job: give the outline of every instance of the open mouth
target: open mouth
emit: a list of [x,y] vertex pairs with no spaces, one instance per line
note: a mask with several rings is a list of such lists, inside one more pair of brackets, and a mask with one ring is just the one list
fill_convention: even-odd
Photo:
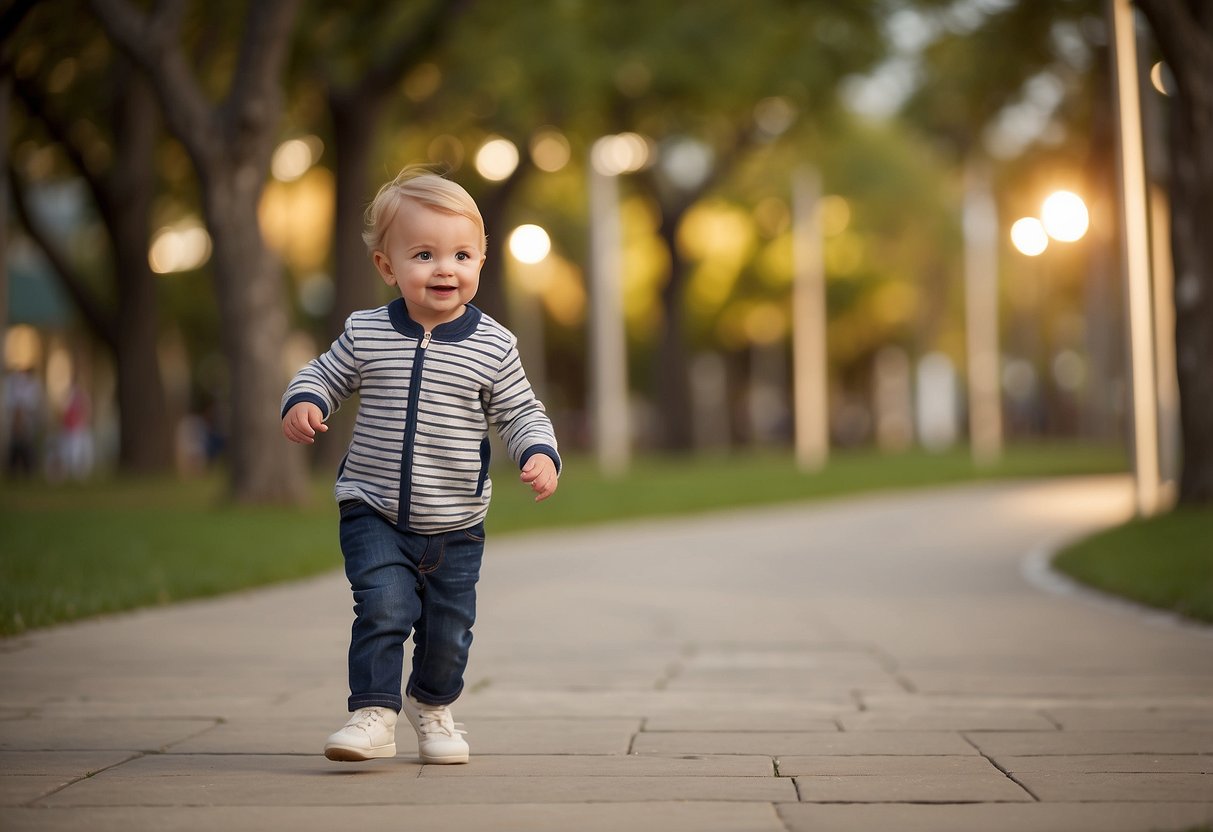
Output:
[[453,294],[457,291],[457,287],[451,286],[432,286],[428,288],[432,292],[441,296],[449,296]]

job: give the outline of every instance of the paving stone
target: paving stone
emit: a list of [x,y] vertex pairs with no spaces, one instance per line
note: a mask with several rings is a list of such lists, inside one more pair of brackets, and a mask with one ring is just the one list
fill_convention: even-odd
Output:
[[1083,832],[1179,832],[1213,821],[1213,804],[1137,803],[1001,803],[996,804],[940,805],[883,804],[879,805],[840,805],[780,804],[777,809],[789,832],[871,832],[875,830],[896,830],[900,832]]
[[[394,830],[406,823],[408,828],[470,832],[656,832],[786,832],[773,806],[767,803],[739,802],[655,802],[636,803],[554,804],[485,804],[434,806],[414,805],[404,811],[398,805],[369,805],[357,807],[358,828]],[[288,832],[329,832],[350,827],[350,810],[344,807],[300,806],[200,807],[107,807],[0,810],[0,827],[9,832],[130,832],[134,830],[156,830],[162,832],[266,832],[273,829]]]
[[[465,694],[454,707],[459,719],[478,717],[627,717],[642,718],[675,717],[685,714],[736,711],[737,696],[727,691],[657,690],[631,692],[615,691],[560,691],[490,688]],[[827,716],[858,711],[857,703],[850,693],[837,692],[827,695],[802,696],[789,693],[767,691],[747,695],[747,703],[757,715],[769,712],[813,713]]]
[[[484,718],[465,721],[459,709],[454,708],[456,719],[464,723],[468,731],[467,739],[474,755],[503,754],[627,754],[633,735],[640,729],[640,719],[617,718],[597,719],[516,719]],[[342,725],[348,715],[335,714],[329,722],[270,719],[252,721],[234,720],[171,748],[170,753],[321,754],[326,737]],[[400,756],[410,756],[416,753],[415,736],[406,721],[397,728],[397,743]]]
[[1205,674],[1154,676],[1143,674],[1110,675],[1094,674],[973,673],[964,671],[904,670],[903,674],[912,684],[916,692],[926,694],[962,694],[985,693],[1024,696],[1100,696],[1105,697],[1147,695],[1157,691],[1203,694],[1213,689],[1213,675]]
[[467,682],[471,687],[480,684],[500,689],[520,688],[529,689],[533,687],[537,678],[542,678],[545,689],[552,691],[599,691],[603,690],[642,691],[657,689],[668,677],[668,668],[662,667],[650,670],[631,670],[606,666],[575,668],[565,668],[556,663],[547,663],[528,666],[513,666],[499,672],[479,671],[468,675]]
[[844,776],[807,776],[795,778],[802,802],[838,802],[861,803],[894,802],[933,803],[985,803],[1015,801],[1033,801],[1032,797],[1013,781],[992,768],[987,774],[915,774]]
[[957,733],[943,732],[906,732],[763,733],[733,732],[644,732],[637,735],[632,749],[637,754],[760,754],[776,756],[793,755],[854,755],[858,754],[897,755],[976,755],[976,750]]
[[[161,696],[133,699],[128,696],[116,699],[82,698],[46,703],[37,709],[37,716],[48,719],[116,719],[121,718],[207,720],[240,717],[264,717],[268,712],[280,717],[278,701],[282,698],[277,694],[268,693],[260,696],[232,696],[218,695],[196,696]],[[332,701],[343,704],[347,694],[343,693]]]
[[1213,775],[1188,773],[1057,773],[1023,772],[1014,776],[1041,801],[1117,801],[1184,802],[1213,801]]
[[467,724],[474,754],[590,754],[596,755],[627,754],[633,736],[640,730],[640,719],[584,719],[485,719]]
[[433,777],[418,779],[420,765],[394,760],[339,765],[315,757],[240,755],[156,755],[160,758],[146,757],[77,782],[42,801],[48,806],[308,805],[526,803],[698,800],[780,801],[797,799],[791,779],[768,777],[540,776]]
[[779,690],[805,694],[810,696],[820,693],[847,693],[856,689],[875,692],[905,690],[904,686],[891,674],[878,669],[824,672],[815,670],[688,669],[672,677],[666,686],[669,690],[722,690],[743,692]]
[[824,713],[797,711],[782,712],[765,710],[751,713],[748,706],[744,715],[738,713],[734,705],[729,709],[658,716],[644,720],[643,730],[647,732],[692,731],[735,731],[742,727],[750,731],[803,732],[830,732],[839,730],[837,719]]
[[1055,720],[1067,731],[1088,730],[1111,731],[1129,730],[1134,731],[1186,731],[1213,732],[1213,708],[1157,708],[1151,709],[1051,707],[1046,710],[1049,717]]
[[126,751],[0,751],[0,774],[43,775],[77,777],[86,775],[132,759],[139,755]]
[[844,715],[838,719],[844,731],[890,731],[911,730],[928,731],[949,730],[953,731],[990,730],[1030,730],[1053,731],[1057,727],[1043,715],[1031,711],[998,709],[984,710],[953,710],[949,709],[927,710],[916,709],[907,711],[880,710]]
[[1080,697],[1051,695],[1018,694],[996,691],[971,693],[865,693],[859,697],[865,710],[910,710],[967,709],[982,710],[1005,709],[1050,713],[1056,709],[1075,708],[1094,712],[1121,709],[1213,710],[1213,692],[1193,693],[1177,693],[1161,691],[1140,695],[1102,696],[1096,693]]
[[420,777],[541,776],[740,776],[771,777],[775,775],[773,759],[763,756],[721,755],[688,755],[677,757],[664,757],[645,755],[608,756],[575,755],[483,755],[475,756],[469,765],[425,765],[421,772]]
[[214,727],[215,722],[211,720],[147,719],[58,719],[48,720],[32,718],[5,723],[0,729],[0,750],[107,750],[162,751],[189,738],[206,732]]
[[1213,774],[1213,755],[1097,754],[1066,756],[1047,755],[1033,756],[998,756],[994,758],[999,767],[1012,773],[1037,772],[1068,773],[1147,773],[1164,772]]
[[1181,732],[1077,731],[1037,732],[975,732],[966,732],[966,736],[984,753],[991,756],[1067,755],[1100,754],[1190,754],[1213,753],[1213,732]]
[[0,806],[19,806],[31,803],[40,798],[50,794],[78,778],[60,775],[18,775],[0,774]]
[[769,670],[808,670],[823,672],[886,671],[889,661],[868,650],[857,650],[849,646],[841,645],[832,649],[828,646],[810,645],[791,647],[740,645],[733,649],[721,649],[715,646],[698,650],[681,661],[688,669]]
[[809,756],[781,756],[777,758],[779,776],[826,775],[848,776],[853,775],[975,775],[995,772],[1001,774],[990,761],[979,755],[932,756],[928,755],[862,755],[842,756],[813,755]]

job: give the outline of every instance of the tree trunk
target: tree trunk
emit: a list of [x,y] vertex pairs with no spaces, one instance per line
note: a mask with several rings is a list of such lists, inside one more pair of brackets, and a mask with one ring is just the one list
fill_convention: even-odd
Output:
[[147,163],[154,153],[159,127],[153,94],[144,80],[125,68],[120,75],[124,88],[115,94],[116,125],[114,142],[118,153],[109,183],[112,241],[118,297],[113,347],[116,365],[120,441],[119,466],[123,471],[143,474],[168,472],[173,467],[173,426],[170,421],[158,356],[158,334],[159,324],[156,280],[147,259],[152,203],[156,191],[155,170]]
[[300,502],[306,497],[307,481],[301,454],[281,436],[280,399],[287,380],[280,352],[289,329],[281,269],[261,238],[256,215],[261,187],[260,177],[222,175],[203,182],[205,208],[213,246],[212,261],[218,292],[222,346],[229,371],[230,420],[228,437],[232,497],[239,503]]
[[661,291],[662,321],[663,325],[657,348],[656,373],[656,397],[659,425],[659,446],[664,451],[684,453],[693,449],[693,435],[691,395],[689,376],[689,356],[686,341],[684,319],[684,297],[688,271],[686,262],[679,252],[676,240],[677,228],[686,210],[663,210],[659,232],[666,246],[670,260],[669,279]]
[[1177,85],[1171,101],[1171,174],[1172,250],[1175,273],[1175,312],[1177,376],[1180,394],[1180,420],[1183,446],[1179,498],[1180,504],[1213,506],[1213,385],[1208,384],[1213,360],[1213,235],[1208,233],[1209,218],[1213,215],[1213,4],[1199,0],[1138,0],[1137,4],[1147,18]]
[[1203,92],[1173,102],[1171,202],[1172,206],[1172,243],[1175,268],[1175,329],[1183,452],[1179,502],[1194,505],[1213,505],[1213,386],[1211,372],[1213,365],[1213,236],[1208,230],[1213,211],[1213,106],[1213,65],[1206,76],[1189,78],[1190,84],[1203,86]]
[[331,341],[342,332],[346,318],[354,311],[380,306],[382,298],[381,284],[371,267],[361,235],[365,209],[374,193],[367,178],[375,131],[380,118],[381,106],[375,101],[331,94],[329,102],[333,122],[336,184],[333,245],[334,249],[334,301],[328,316],[324,336]]

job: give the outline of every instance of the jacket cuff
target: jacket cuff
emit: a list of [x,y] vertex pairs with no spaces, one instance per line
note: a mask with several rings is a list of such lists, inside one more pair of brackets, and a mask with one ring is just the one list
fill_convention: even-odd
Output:
[[321,411],[323,418],[327,419],[330,414],[327,403],[319,396],[313,393],[303,392],[292,396],[286,400],[281,409],[280,419],[285,417],[288,411],[294,406],[299,403],[308,402],[316,405]]
[[560,474],[562,466],[561,459],[555,448],[549,445],[543,444],[537,444],[529,447],[522,453],[519,463],[520,469],[524,468],[531,457],[537,454],[542,454],[551,458],[555,464],[558,476]]

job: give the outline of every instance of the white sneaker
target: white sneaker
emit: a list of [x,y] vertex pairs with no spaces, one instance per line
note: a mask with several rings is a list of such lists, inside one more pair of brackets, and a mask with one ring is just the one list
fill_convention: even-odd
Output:
[[324,749],[326,758],[336,761],[360,761],[378,758],[387,758],[396,756],[394,736],[398,715],[392,709],[384,707],[364,707],[354,712],[343,728],[329,736]]
[[467,763],[469,758],[469,744],[462,738],[465,733],[460,724],[454,723],[449,707],[423,704],[411,697],[406,697],[403,704],[403,710],[417,734],[419,753],[422,763],[435,764],[454,764]]

